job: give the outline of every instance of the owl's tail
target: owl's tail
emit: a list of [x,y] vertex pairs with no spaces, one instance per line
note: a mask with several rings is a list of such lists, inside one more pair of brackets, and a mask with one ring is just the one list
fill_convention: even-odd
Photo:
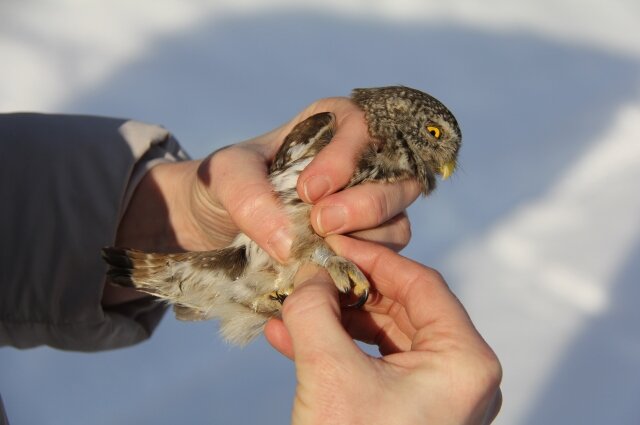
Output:
[[163,275],[166,268],[173,262],[178,254],[164,254],[148,253],[131,249],[112,247],[107,247],[102,250],[102,256],[109,266],[107,274],[111,282],[126,287],[135,287],[142,290],[147,289],[151,286],[151,282],[158,280],[159,275]]
[[220,330],[225,340],[238,345],[244,345],[260,334],[269,316],[252,310],[246,304],[256,296],[252,293],[245,293],[246,289],[237,280],[243,272],[246,260],[245,253],[245,245],[206,252],[193,252],[169,254],[149,253],[125,248],[109,247],[102,249],[102,256],[109,266],[107,274],[110,281],[121,286],[132,287],[160,298],[173,305],[174,313],[179,320],[195,321],[216,318],[221,320]]
[[[193,302],[204,288],[198,288],[200,281],[197,277],[197,268],[194,264],[197,260],[198,253],[178,253],[172,254],[148,253],[131,249],[112,247],[107,247],[102,250],[102,258],[110,265],[106,275],[112,283],[126,287],[132,287],[160,298],[175,305],[176,314],[180,319],[189,320],[199,320],[203,318],[199,308]],[[210,256],[214,257],[218,251],[211,251]]]

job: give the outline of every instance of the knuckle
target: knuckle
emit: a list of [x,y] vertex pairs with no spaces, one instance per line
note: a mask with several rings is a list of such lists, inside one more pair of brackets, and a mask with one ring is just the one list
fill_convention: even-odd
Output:
[[422,277],[425,281],[432,282],[436,282],[445,285],[447,285],[443,275],[437,270],[429,267],[423,266],[421,273]]
[[219,166],[222,164],[227,164],[229,160],[233,160],[237,155],[237,149],[235,145],[226,146],[212,153],[210,157],[211,159],[212,166]]
[[406,246],[411,239],[412,235],[411,223],[406,213],[403,213],[397,220],[395,224],[396,228],[395,234],[398,240],[398,243],[402,244]]
[[227,172],[229,164],[233,164],[237,159],[237,148],[233,145],[222,148],[212,153],[203,161],[198,170],[198,175],[201,180],[205,181],[209,184],[221,181],[221,180]]
[[285,319],[291,319],[295,320],[299,317],[305,317],[309,312],[315,308],[316,301],[311,294],[301,291],[295,291],[287,297],[282,307],[282,314]]
[[485,346],[476,354],[475,359],[467,363],[465,378],[467,382],[466,390],[468,391],[470,398],[485,399],[496,393],[501,385],[503,371],[501,364],[497,357],[485,343]]
[[501,363],[495,354],[494,354],[492,359],[487,366],[488,375],[488,383],[491,388],[498,389],[502,381],[503,371]]
[[486,387],[492,389],[497,389],[502,381],[503,371],[501,363],[494,351],[485,343],[479,355],[481,364],[484,371],[484,375],[483,380]]
[[345,97],[337,96],[327,97],[319,99],[315,101],[309,105],[308,109],[312,111],[329,110],[335,110],[340,106],[344,104],[350,104],[351,102],[349,98]]
[[378,225],[384,223],[389,217],[389,202],[386,196],[382,192],[377,190],[375,191],[372,190],[367,192],[366,202],[362,205],[364,214],[368,215],[369,219],[371,225]]
[[289,295],[282,306],[282,313],[285,320],[296,320],[303,323],[304,321],[317,316],[319,312],[324,316],[327,312],[331,312],[337,316],[338,310],[337,302],[329,295],[327,290],[322,285],[316,284],[308,284]]
[[232,217],[250,220],[268,217],[268,214],[263,214],[263,212],[274,200],[272,192],[262,192],[262,185],[258,184],[246,184],[241,188],[236,190],[232,193],[228,207],[227,207]]

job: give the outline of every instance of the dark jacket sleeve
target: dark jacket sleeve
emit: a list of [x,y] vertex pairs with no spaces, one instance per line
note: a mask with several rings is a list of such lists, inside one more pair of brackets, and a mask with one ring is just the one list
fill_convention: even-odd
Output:
[[67,350],[93,351],[117,348],[134,344],[148,338],[162,316],[165,307],[156,302],[146,299],[108,311],[101,307],[106,267],[100,256],[100,248],[114,243],[118,224],[131,194],[146,171],[157,163],[188,159],[176,140],[164,128],[128,120],[83,116],[28,114],[0,114],[0,344],[23,348],[45,345]]

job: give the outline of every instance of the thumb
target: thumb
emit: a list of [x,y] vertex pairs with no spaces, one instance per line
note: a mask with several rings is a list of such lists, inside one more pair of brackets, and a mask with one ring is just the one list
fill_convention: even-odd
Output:
[[334,355],[338,358],[349,358],[354,352],[360,350],[342,326],[340,319],[340,309],[336,289],[330,277],[324,271],[316,271],[311,276],[305,277],[295,290],[286,300],[283,306],[283,320],[292,340],[294,358],[297,365],[317,361],[319,355]]

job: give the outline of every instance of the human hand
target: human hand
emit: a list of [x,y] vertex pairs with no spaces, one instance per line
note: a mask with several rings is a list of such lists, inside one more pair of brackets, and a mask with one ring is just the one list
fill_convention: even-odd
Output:
[[387,185],[366,184],[340,191],[346,185],[354,171],[357,156],[370,141],[363,112],[347,98],[329,98],[315,102],[288,123],[266,134],[218,151],[203,160],[158,165],[147,174],[136,191],[122,223],[117,244],[134,248],[169,251],[177,249],[190,250],[209,250],[226,246],[240,230],[244,232],[275,258],[286,261],[292,237],[288,227],[289,223],[273,193],[273,189],[267,177],[269,165],[284,138],[297,123],[318,112],[331,111],[336,115],[337,131],[332,141],[310,164],[298,179],[298,193],[304,201],[315,204],[311,213],[311,223],[319,235],[350,233],[359,238],[379,242],[399,250],[408,243],[410,236],[409,220],[403,210],[419,196],[419,187],[415,182],[405,181]]
[[[302,282],[283,305],[283,321],[272,319],[265,329],[266,338],[279,351],[295,361],[298,382],[292,416],[292,424],[419,424],[486,424],[492,421],[500,410],[501,394],[499,387],[502,372],[498,359],[476,330],[463,307],[437,272],[405,258],[381,246],[340,236],[333,236],[326,239],[337,253],[354,261],[372,280],[375,290],[363,310],[340,310],[335,288],[327,276],[315,274],[300,277]],[[373,358],[361,351],[352,338],[378,345],[383,358]]]

